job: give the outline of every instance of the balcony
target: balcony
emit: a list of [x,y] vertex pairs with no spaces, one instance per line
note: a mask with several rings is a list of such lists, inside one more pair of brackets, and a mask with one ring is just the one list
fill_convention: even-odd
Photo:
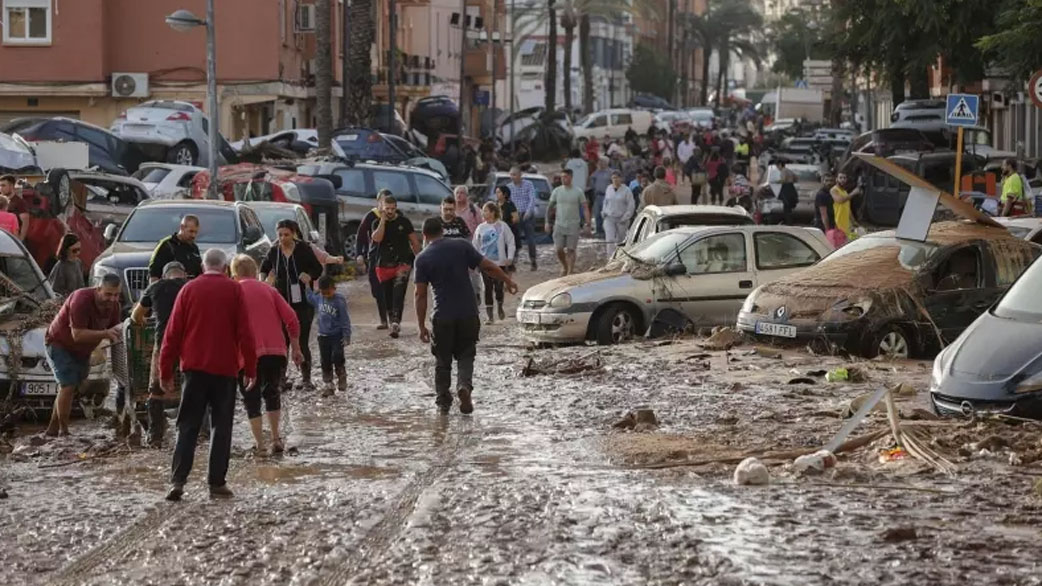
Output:
[[495,73],[498,80],[506,79],[506,65],[505,52],[502,45],[492,45],[487,42],[480,42],[474,47],[467,47],[464,56],[464,74],[474,79],[476,83],[490,83],[493,70],[493,58],[495,61]]

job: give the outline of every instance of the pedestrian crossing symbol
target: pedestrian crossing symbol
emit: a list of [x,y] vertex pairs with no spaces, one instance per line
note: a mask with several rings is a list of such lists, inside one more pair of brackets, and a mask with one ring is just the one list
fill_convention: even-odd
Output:
[[953,126],[975,126],[978,122],[978,114],[979,98],[977,95],[965,94],[951,94],[947,96],[946,117],[946,124]]

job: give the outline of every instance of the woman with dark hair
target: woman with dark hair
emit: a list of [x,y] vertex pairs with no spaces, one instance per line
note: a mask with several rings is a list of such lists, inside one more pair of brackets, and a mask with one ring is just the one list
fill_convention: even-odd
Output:
[[63,296],[67,296],[76,290],[86,287],[82,262],[79,257],[82,251],[82,245],[78,237],[71,233],[65,233],[61,240],[57,252],[57,261],[50,272],[48,280],[56,293]]
[[267,282],[275,287],[296,313],[300,326],[299,342],[304,361],[300,365],[303,389],[313,389],[310,376],[312,363],[309,342],[311,328],[314,317],[314,308],[308,301],[306,293],[312,282],[322,276],[323,268],[310,246],[297,238],[299,227],[296,221],[285,219],[279,221],[276,227],[278,242],[269,252],[261,266],[261,272]]
[[[514,238],[515,244],[520,242],[519,226],[520,220],[520,216],[517,207],[511,200],[511,193],[507,184],[497,186],[495,191],[498,205],[501,211],[502,220],[509,228]],[[513,265],[508,266],[513,270]]]

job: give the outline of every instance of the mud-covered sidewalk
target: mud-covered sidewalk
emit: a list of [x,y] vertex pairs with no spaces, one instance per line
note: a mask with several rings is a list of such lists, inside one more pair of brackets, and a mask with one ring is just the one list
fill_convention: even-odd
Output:
[[[930,363],[847,362],[843,359],[740,345],[726,351],[703,349],[702,338],[645,342],[610,348],[582,347],[530,350],[517,334],[514,321],[483,327],[476,374],[475,414],[438,417],[433,404],[433,359],[408,322],[399,341],[376,331],[371,298],[361,282],[345,284],[357,333],[348,353],[350,392],[325,399],[298,390],[286,395],[284,417],[290,451],[280,458],[252,458],[245,418],[238,412],[229,486],[237,493],[232,501],[210,501],[205,493],[204,452],[200,453],[183,503],[163,502],[170,450],[129,449],[111,442],[112,431],[100,421],[78,421],[72,438],[47,441],[22,429],[0,467],[10,498],[0,501],[0,559],[7,584],[914,584],[1036,584],[1042,582],[1037,553],[1041,545],[1042,425],[1032,423],[935,421],[926,408]],[[901,384],[896,401],[901,420],[928,430],[931,448],[956,465],[950,476],[911,458],[879,457],[894,445],[889,434],[838,457],[837,465],[821,474],[795,474],[789,460],[764,458],[772,477],[767,486],[736,486],[731,460],[753,453],[818,450],[840,429],[853,400],[880,387]],[[889,427],[886,413],[873,412],[852,433],[852,438]],[[658,424],[617,427],[637,407],[654,411]],[[544,256],[544,270],[519,273],[523,288],[552,277],[553,264]],[[844,366],[855,380],[828,383],[823,373]],[[584,248],[587,267],[596,261],[592,246]]]

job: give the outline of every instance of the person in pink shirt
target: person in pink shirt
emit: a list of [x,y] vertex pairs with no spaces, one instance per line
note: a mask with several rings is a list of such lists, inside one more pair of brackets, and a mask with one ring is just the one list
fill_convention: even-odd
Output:
[[[280,408],[280,386],[283,374],[287,366],[286,345],[282,327],[288,332],[294,363],[299,365],[303,359],[299,341],[300,324],[293,309],[274,287],[257,279],[258,266],[250,256],[238,255],[231,262],[231,272],[243,291],[243,297],[250,320],[257,358],[257,376],[253,385],[247,389],[240,383],[240,389],[255,442],[254,453],[261,454],[264,450],[261,410],[262,397],[271,430],[272,444],[271,453],[276,454],[284,451],[284,445],[279,432]],[[244,362],[240,355],[240,366]]]
[[10,201],[6,196],[0,195],[0,228],[6,231],[17,238],[20,238],[20,228],[18,218],[15,214],[8,211]]
[[456,205],[456,215],[462,219],[466,224],[472,235],[476,229],[484,220],[481,210],[475,205],[469,202],[469,195],[467,187],[463,185],[456,187],[454,194]]
[[677,184],[677,180],[676,175],[673,168],[673,163],[670,157],[664,157],[663,161],[663,165],[666,170],[666,175],[665,179],[666,183],[670,185],[675,187]]

